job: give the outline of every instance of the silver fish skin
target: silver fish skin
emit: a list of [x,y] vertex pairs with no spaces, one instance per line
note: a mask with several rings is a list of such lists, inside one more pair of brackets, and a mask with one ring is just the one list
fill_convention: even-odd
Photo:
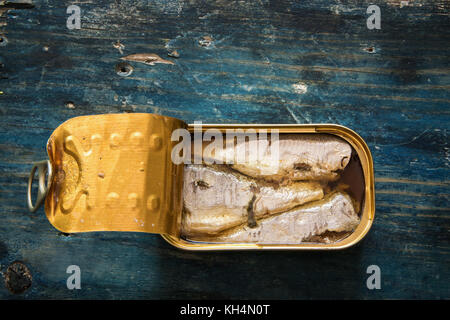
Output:
[[258,185],[254,180],[237,173],[232,173],[201,165],[186,165],[185,170],[183,192],[184,210],[182,218],[182,234],[186,236],[193,235],[213,235],[225,230],[249,222],[249,213],[254,219],[285,211],[307,202],[323,198],[323,190],[321,184],[316,182],[308,182],[294,183],[288,186],[281,186],[277,188],[269,185]]
[[[278,147],[279,157],[272,157],[270,143],[270,139],[263,139],[252,142],[247,141],[235,144],[235,148],[225,148],[215,151],[211,159],[215,161],[233,161],[232,168],[244,174],[252,177],[275,181],[279,181],[287,179],[294,180],[315,180],[332,181],[338,179],[341,171],[346,167],[350,160],[352,149],[349,143],[339,137],[328,134],[308,134],[281,134],[279,137]],[[257,159],[251,159],[250,154],[255,154],[256,151],[259,155]],[[257,151],[253,150],[249,151],[252,144],[257,146]]]
[[317,182],[294,182],[294,183],[276,188],[272,186],[262,186],[257,189],[256,197],[253,203],[253,208],[252,208],[256,218],[259,218],[273,214],[286,211],[296,206],[301,205],[307,202],[318,200],[323,198],[324,193],[321,185]]
[[341,232],[354,230],[360,222],[359,218],[355,211],[350,197],[346,194],[342,192],[337,192],[328,195],[322,200],[313,202],[284,213],[259,220],[256,227],[252,228],[245,225],[231,229],[215,237],[194,238],[193,240],[215,242],[238,243],[284,244],[298,244],[311,237],[322,234],[328,231]]

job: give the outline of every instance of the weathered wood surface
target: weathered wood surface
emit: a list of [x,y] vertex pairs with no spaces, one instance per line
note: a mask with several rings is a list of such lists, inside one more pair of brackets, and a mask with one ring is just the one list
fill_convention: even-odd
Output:
[[[268,298],[279,299],[350,298],[450,298],[449,281],[450,254],[449,159],[450,46],[449,3],[445,1],[247,1],[154,1],[33,1],[34,8],[2,10],[1,30],[5,38],[0,47],[0,264],[5,278],[7,266],[18,259],[30,269],[32,286],[20,295],[12,294],[1,281],[0,298],[93,298]],[[376,220],[368,236],[357,246],[341,252],[248,252],[192,253],[173,248],[157,235],[130,233],[97,233],[62,235],[49,224],[42,209],[31,215],[25,206],[26,182],[32,162],[46,158],[45,143],[55,127],[73,116],[116,112],[152,112],[184,119],[216,123],[338,123],[354,129],[367,141],[374,157],[376,182]],[[132,63],[134,71],[128,78],[117,75],[114,68],[122,55],[113,45],[118,39],[124,46],[123,55],[150,51],[173,61],[175,65],[158,64],[154,66]],[[66,288],[66,267],[72,264],[80,265],[82,272],[82,289],[71,291]],[[382,290],[366,289],[366,268],[373,263],[381,267]],[[373,2],[381,7],[381,30],[368,30],[366,8]],[[68,30],[66,9],[71,3],[81,6],[81,30]],[[209,47],[198,44],[204,35],[213,39]],[[166,55],[176,49],[180,55],[177,60]]]

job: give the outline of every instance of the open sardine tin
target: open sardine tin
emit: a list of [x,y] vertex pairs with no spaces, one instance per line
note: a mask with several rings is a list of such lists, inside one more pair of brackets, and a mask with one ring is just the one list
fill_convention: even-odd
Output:
[[[342,126],[330,124],[279,124],[275,125],[247,124],[224,125],[216,124],[189,125],[178,119],[152,114],[107,114],[72,118],[58,127],[49,138],[47,145],[49,161],[34,164],[28,186],[28,203],[31,211],[35,211],[40,203],[32,204],[31,194],[34,172],[39,168],[39,182],[37,202],[44,201],[46,215],[52,226],[65,233],[104,231],[124,231],[158,233],[173,246],[189,250],[237,250],[260,249],[319,250],[342,249],[354,245],[366,235],[374,219],[374,187],[373,164],[370,152],[362,138],[353,131]],[[262,142],[263,148],[271,145],[270,138],[277,133],[280,165],[275,170],[263,155],[257,163],[209,164],[204,155],[202,164],[183,164],[173,160],[173,154],[179,154],[180,140],[173,139],[173,132],[180,129],[193,138],[200,137],[205,145],[206,132],[216,131],[223,136],[224,155],[231,145],[237,155],[251,142],[247,139],[241,140],[232,138],[233,145],[228,144],[226,133],[231,131],[240,133],[249,131],[269,137]],[[191,147],[193,163],[196,147],[192,141]],[[211,155],[221,154],[215,151]]]

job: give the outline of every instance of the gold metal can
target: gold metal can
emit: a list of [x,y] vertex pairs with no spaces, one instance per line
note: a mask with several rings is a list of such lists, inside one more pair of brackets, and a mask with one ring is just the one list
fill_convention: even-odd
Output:
[[[45,202],[45,211],[48,219],[55,228],[66,233],[101,231],[129,231],[161,234],[166,241],[179,248],[189,250],[247,250],[252,249],[275,250],[321,250],[344,249],[357,243],[368,233],[374,218],[375,208],[373,163],[369,148],[362,138],[353,131],[340,125],[328,124],[284,125],[240,124],[230,125],[202,124],[201,131],[215,129],[221,132],[232,129],[237,130],[251,129],[257,132],[276,130],[281,134],[327,134],[337,136],[350,144],[359,160],[363,184],[360,212],[360,223],[352,233],[338,242],[330,243],[268,244],[252,243],[229,243],[197,242],[184,239],[180,234],[183,202],[183,164],[174,164],[170,157],[176,143],[170,138],[175,129],[187,129],[192,133],[196,125],[189,125],[178,119],[152,114],[107,114],[72,118],[61,125],[53,132],[47,143],[49,161],[38,162],[33,166],[28,185],[28,205],[31,211],[35,211],[41,202]],[[34,206],[31,197],[32,183],[36,169],[40,170],[38,195]],[[46,173],[48,182],[44,182]]]

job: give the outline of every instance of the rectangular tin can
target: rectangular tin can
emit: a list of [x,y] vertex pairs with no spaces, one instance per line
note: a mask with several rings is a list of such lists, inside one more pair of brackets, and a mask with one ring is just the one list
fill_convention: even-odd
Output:
[[[110,114],[76,117],[65,122],[53,132],[47,144],[47,149],[50,160],[37,163],[33,166],[28,185],[28,204],[31,211],[35,211],[41,202],[45,202],[46,215],[51,224],[60,231],[67,233],[101,231],[129,231],[161,234],[167,242],[180,249],[198,251],[221,250],[333,250],[347,248],[359,242],[368,232],[374,220],[375,206],[373,161],[368,146],[360,136],[350,129],[339,125],[330,124],[202,124],[201,130],[215,129],[224,133],[230,129],[264,131],[277,130],[281,134],[327,134],[337,136],[350,144],[359,159],[363,182],[359,224],[351,234],[338,242],[327,243],[270,244],[248,243],[214,243],[190,241],[182,238],[180,232],[182,205],[183,165],[173,165],[170,156],[174,144],[171,140],[171,133],[178,128],[184,128],[193,134],[195,125],[189,125],[178,119],[151,114]],[[36,169],[39,171],[39,186],[36,206],[31,201],[31,187]],[[46,173],[49,179],[45,183]]]
[[[344,249],[354,245],[366,236],[372,225],[375,214],[375,205],[374,182],[373,161],[369,148],[363,139],[351,129],[335,124],[202,124],[202,130],[215,129],[219,130],[223,132],[228,129],[247,129],[262,130],[266,131],[276,129],[282,134],[315,134],[313,133],[330,134],[342,138],[350,144],[356,152],[361,164],[364,181],[364,197],[362,202],[361,215],[361,222],[353,233],[346,238],[336,243],[325,244],[313,243],[289,244],[229,243],[199,243],[185,240],[179,237],[167,234],[162,234],[162,237],[171,244],[181,249],[197,251],[207,250],[333,250]],[[192,133],[194,130],[194,124],[187,126]]]

